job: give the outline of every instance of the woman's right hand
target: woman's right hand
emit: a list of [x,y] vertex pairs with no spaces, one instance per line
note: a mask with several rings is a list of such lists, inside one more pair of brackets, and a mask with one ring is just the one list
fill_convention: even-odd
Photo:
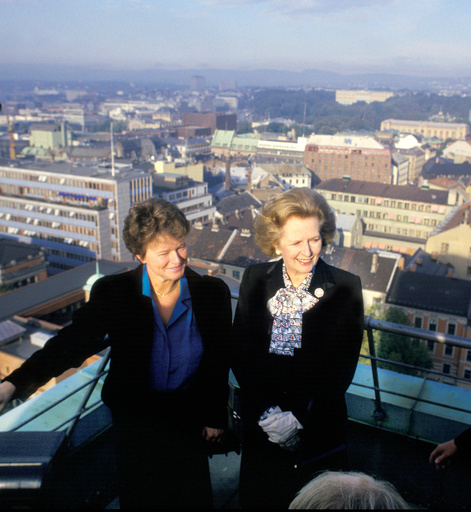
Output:
[[0,384],[0,412],[3,410],[10,401],[16,389],[15,385],[8,381],[4,381],[4,382]]

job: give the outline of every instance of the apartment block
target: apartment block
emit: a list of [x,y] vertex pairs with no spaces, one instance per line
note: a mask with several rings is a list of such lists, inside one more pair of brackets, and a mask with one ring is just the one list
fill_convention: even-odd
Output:
[[453,123],[443,122],[421,121],[388,119],[381,122],[381,131],[392,130],[421,135],[428,138],[435,137],[444,140],[448,139],[459,140],[465,140],[469,132],[469,126],[465,123]]
[[[397,269],[386,298],[386,304],[402,309],[409,319],[414,327],[466,338],[470,338],[469,327],[471,316],[471,282],[459,279],[453,276],[432,275],[419,271],[414,264],[409,271]],[[433,362],[433,370],[444,374],[439,377],[429,376],[447,383],[471,389],[471,350],[466,348],[427,340],[422,343],[426,343]]]
[[364,225],[363,242],[366,249],[374,248],[411,255],[419,248],[424,248],[427,240],[434,230],[444,222],[448,215],[459,208],[458,204],[459,200],[455,190],[445,191],[423,189],[410,186],[389,185],[364,181],[345,179],[334,179],[323,182],[314,189],[324,195],[336,212],[354,214],[358,215],[362,220]]
[[49,264],[49,273],[54,274],[97,259],[107,258],[116,261],[132,260],[133,256],[126,248],[122,236],[124,219],[133,204],[152,196],[152,173],[129,168],[113,169],[67,163],[22,163],[7,161],[0,164],[0,235],[24,242],[37,244],[44,248]]
[[388,184],[393,183],[393,171],[391,151],[380,144],[371,137],[319,136],[310,137],[304,153],[304,165],[316,175],[317,181],[324,181],[347,176],[353,179]]

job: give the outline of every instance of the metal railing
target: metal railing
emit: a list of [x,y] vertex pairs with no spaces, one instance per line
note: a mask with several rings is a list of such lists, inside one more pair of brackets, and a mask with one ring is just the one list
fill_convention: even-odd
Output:
[[[426,399],[414,395],[410,395],[389,389],[380,388],[378,373],[378,363],[384,362],[406,368],[419,371],[425,374],[423,385],[430,375],[451,377],[437,371],[377,357],[373,331],[378,330],[397,334],[422,340],[426,340],[463,348],[471,350],[471,340],[461,337],[393,323],[376,319],[366,314],[364,320],[364,328],[367,334],[369,354],[360,353],[360,358],[370,359],[373,384],[372,386],[356,382],[351,383],[357,386],[373,390],[375,406],[374,419],[380,425],[385,416],[383,405],[382,394],[395,395],[401,397],[412,399],[415,403],[419,401],[441,407],[448,408],[462,412],[471,413],[471,410]],[[108,373],[107,366],[110,355],[110,349],[108,349],[102,358],[94,375],[86,382],[43,409],[33,416],[15,426],[11,431],[18,430],[82,390],[88,388],[75,413],[52,430],[59,430],[68,424],[66,436],[70,437],[83,414],[100,405],[101,399],[89,404],[87,404],[99,380]],[[454,375],[453,380],[465,380]]]

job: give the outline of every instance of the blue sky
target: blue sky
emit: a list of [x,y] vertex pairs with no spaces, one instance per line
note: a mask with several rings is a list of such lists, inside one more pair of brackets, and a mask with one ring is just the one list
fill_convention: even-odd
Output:
[[471,2],[464,0],[0,0],[0,15],[2,22],[0,33],[0,63],[41,64],[61,64],[116,69],[183,69],[190,68],[302,70],[319,69],[344,73],[359,72],[385,72],[420,75],[459,76],[471,75]]

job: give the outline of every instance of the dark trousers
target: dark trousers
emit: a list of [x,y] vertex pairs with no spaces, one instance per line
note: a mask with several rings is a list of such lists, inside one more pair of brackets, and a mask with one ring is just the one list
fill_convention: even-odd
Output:
[[346,450],[342,449],[307,463],[299,464],[297,455],[283,449],[267,440],[266,434],[260,429],[250,433],[245,435],[242,450],[240,474],[239,502],[242,509],[287,509],[299,490],[306,484],[319,472],[323,470],[348,470],[348,463]]
[[162,421],[160,418],[119,417],[113,416],[113,427],[115,434],[119,484],[120,509],[204,509],[213,508],[212,493],[208,459],[201,434],[201,428],[180,423]]

